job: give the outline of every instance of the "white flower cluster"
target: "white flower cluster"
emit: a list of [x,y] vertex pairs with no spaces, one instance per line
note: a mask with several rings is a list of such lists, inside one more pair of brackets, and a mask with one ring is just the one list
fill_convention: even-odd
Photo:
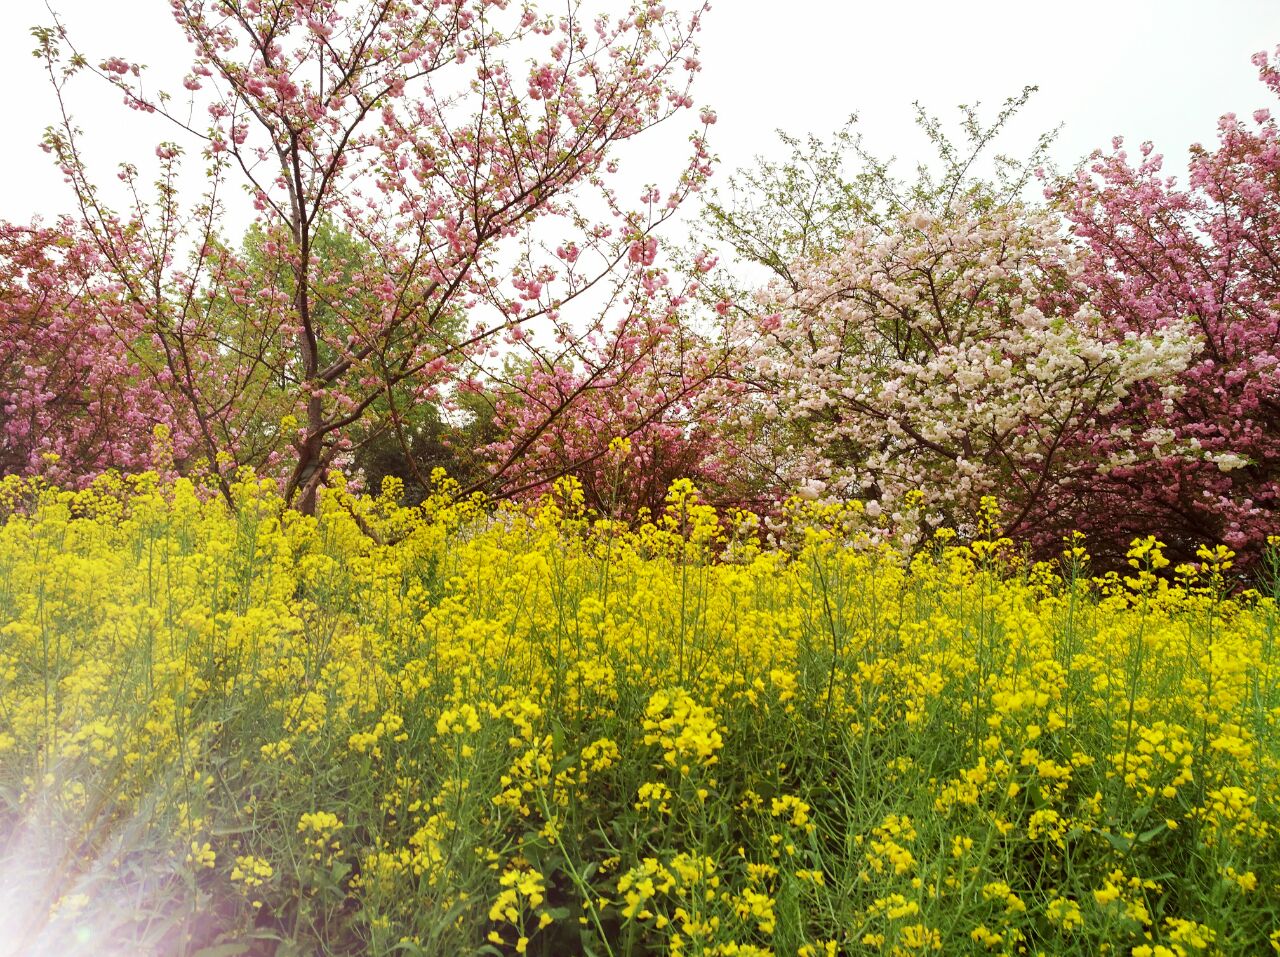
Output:
[[[958,204],[943,214],[913,212],[882,232],[859,231],[836,256],[791,267],[796,286],[773,285],[758,297],[765,318],[741,323],[736,330],[745,379],[754,384],[759,403],[741,407],[744,418],[758,413],[791,426],[784,462],[803,497],[817,497],[830,487],[876,490],[874,496],[893,502],[914,487],[930,489],[939,505],[972,503],[977,495],[997,490],[1032,495],[1064,474],[1091,431],[1141,382],[1162,388],[1193,359],[1200,346],[1188,326],[1173,322],[1153,336],[1114,336],[1078,290],[1079,262],[1050,214],[1015,204],[974,205]],[[1154,447],[1163,444],[1157,429],[1144,438]],[[1231,456],[1221,456],[1220,468],[1240,467]]]

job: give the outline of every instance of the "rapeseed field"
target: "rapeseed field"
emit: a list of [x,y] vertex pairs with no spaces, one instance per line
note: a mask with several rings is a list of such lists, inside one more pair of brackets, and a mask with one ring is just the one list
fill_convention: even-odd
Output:
[[945,533],[908,553],[858,534],[857,507],[796,503],[770,533],[747,513],[716,514],[687,482],[673,485],[665,513],[635,528],[586,515],[572,482],[534,508],[454,501],[448,481],[420,507],[403,508],[395,481],[377,497],[330,490],[315,518],[286,509],[273,484],[242,475],[232,508],[189,483],[139,475],[69,492],[8,478],[0,491],[0,953],[55,954],[740,955],[1112,954],[1146,957],[1280,953],[1280,615],[1275,592],[1241,591],[1225,549],[1204,550],[1197,566],[1169,567],[1157,540],[1135,541],[1127,573],[1092,577],[1084,542],[1068,542],[1058,565],[1028,565],[985,516],[967,540]]

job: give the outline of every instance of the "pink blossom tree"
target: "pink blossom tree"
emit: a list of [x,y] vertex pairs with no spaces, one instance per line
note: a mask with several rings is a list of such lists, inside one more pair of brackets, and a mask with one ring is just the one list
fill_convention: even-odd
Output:
[[49,480],[73,484],[108,468],[132,469],[151,465],[152,428],[175,418],[164,391],[133,355],[139,333],[125,321],[113,322],[108,317],[130,315],[121,303],[120,290],[105,282],[98,268],[96,250],[66,221],[50,226],[0,223],[0,472],[44,475]]
[[[688,87],[698,67],[693,40],[703,9],[684,15],[653,0],[638,0],[617,17],[588,14],[576,0],[555,16],[508,0],[174,0],[172,11],[195,54],[181,97],[150,90],[140,66],[117,56],[93,62],[75,48],[62,24],[37,32],[62,113],[46,142],[74,190],[81,218],[135,323],[146,332],[193,424],[193,437],[212,469],[277,461],[289,498],[308,511],[328,470],[351,451],[353,428],[381,415],[378,427],[395,431],[404,401],[444,401],[456,385],[482,380],[504,334],[541,325],[558,341],[606,330],[606,316],[570,317],[565,307],[603,287],[624,288],[637,265],[628,252],[651,235],[710,172],[701,133],[694,133],[691,159],[664,190],[650,187],[635,208],[619,200],[617,146],[692,106]],[[142,188],[136,167],[122,167],[129,205],[118,213],[91,176],[70,110],[69,82],[86,71],[116,85],[130,108],[165,118],[180,140],[197,145],[207,166],[208,190],[185,204],[178,190],[181,143],[165,141],[156,148],[161,173],[153,195]],[[247,188],[270,244],[263,250],[284,266],[290,279],[264,291],[243,286],[244,267],[221,237],[225,193],[235,179]],[[373,253],[358,264],[320,262],[315,239],[323,223],[349,234]],[[245,443],[241,416],[270,404],[280,426],[274,442]],[[235,316],[208,306],[214,299],[242,307]],[[451,335],[459,314],[466,317],[464,333]]]
[[[1112,462],[1072,505],[1092,535],[1114,541],[1157,529],[1177,552],[1190,556],[1199,542],[1222,542],[1253,557],[1280,525],[1280,206],[1280,131],[1270,111],[1260,108],[1248,122],[1229,114],[1221,118],[1215,147],[1192,147],[1185,186],[1178,186],[1149,142],[1132,157],[1117,138],[1110,153],[1097,152],[1069,183],[1051,192],[1060,200],[1077,238],[1089,251],[1080,277],[1092,302],[1116,335],[1158,336],[1175,324],[1189,323],[1204,347],[1178,379],[1179,393],[1172,403],[1158,390],[1138,386],[1088,440],[1099,460]],[[1253,59],[1270,94],[1280,94],[1280,73],[1272,59],[1262,52]]]

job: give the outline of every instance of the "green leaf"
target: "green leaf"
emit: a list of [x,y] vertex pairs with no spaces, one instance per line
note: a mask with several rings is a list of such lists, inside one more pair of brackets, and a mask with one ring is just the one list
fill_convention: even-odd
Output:
[[1140,834],[1137,839],[1138,843],[1145,843],[1149,842],[1157,836],[1168,829],[1166,824],[1162,822],[1160,824],[1145,831]]
[[1104,836],[1114,849],[1123,854],[1128,854],[1131,850],[1133,846],[1133,842],[1122,835],[1111,832],[1104,832]]
[[242,940],[242,941],[220,944],[200,949],[194,953],[191,957],[239,957],[249,951],[253,945],[252,941]]

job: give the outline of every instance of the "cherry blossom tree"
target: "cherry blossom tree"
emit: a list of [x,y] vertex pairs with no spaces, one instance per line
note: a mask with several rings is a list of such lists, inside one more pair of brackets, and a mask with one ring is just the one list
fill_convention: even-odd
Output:
[[[665,189],[647,186],[639,204],[622,201],[617,147],[692,106],[688,87],[699,66],[693,41],[704,9],[683,14],[652,0],[635,0],[617,16],[589,13],[575,0],[556,15],[507,0],[177,0],[171,8],[195,55],[180,96],[151,89],[142,66],[118,56],[91,61],[60,23],[36,33],[62,113],[46,140],[74,191],[83,224],[128,306],[128,322],[144,330],[171,386],[189,411],[194,441],[219,476],[235,464],[279,465],[289,498],[308,511],[328,470],[351,453],[354,427],[380,415],[379,428],[395,432],[404,400],[436,402],[484,377],[504,335],[541,327],[554,348],[604,334],[610,320],[600,312],[574,318],[567,305],[625,285],[637,264],[631,256],[710,173],[702,132],[694,132],[690,160]],[[177,139],[158,144],[159,179],[149,191],[135,165],[121,167],[128,205],[117,212],[90,173],[70,106],[70,82],[89,72],[116,86],[129,107],[167,120]],[[237,181],[247,189],[268,242],[262,251],[284,266],[289,279],[256,291],[244,285],[245,266],[221,235],[228,189]],[[352,236],[369,254],[349,262],[320,261],[317,233],[326,224]],[[179,188],[183,151],[194,144],[207,166],[208,190],[186,203]],[[274,441],[245,441],[245,412],[279,421]],[[210,304],[229,300],[241,308],[234,319]],[[463,334],[449,333],[464,315]]]
[[[1079,241],[1089,248],[1081,278],[1093,303],[1116,335],[1157,336],[1176,323],[1189,322],[1204,348],[1178,379],[1180,392],[1171,404],[1157,389],[1136,387],[1089,443],[1101,461],[1112,462],[1072,505],[1094,537],[1114,540],[1157,529],[1178,555],[1192,556],[1199,542],[1222,542],[1254,558],[1280,525],[1280,220],[1280,131],[1270,110],[1259,109],[1248,122],[1230,114],[1221,118],[1215,147],[1192,147],[1185,187],[1166,174],[1161,156],[1146,142],[1133,157],[1118,138],[1109,153],[1097,152],[1073,179],[1050,193],[1061,202]],[[1261,52],[1253,59],[1270,94],[1280,94],[1280,74],[1273,59]]]
[[151,453],[153,427],[175,420],[164,389],[130,355],[139,333],[124,322],[112,322],[109,317],[130,315],[121,302],[120,290],[105,282],[97,267],[96,252],[68,221],[48,226],[0,223],[0,473],[40,474],[53,481],[74,484],[108,468],[129,469],[154,465]]

